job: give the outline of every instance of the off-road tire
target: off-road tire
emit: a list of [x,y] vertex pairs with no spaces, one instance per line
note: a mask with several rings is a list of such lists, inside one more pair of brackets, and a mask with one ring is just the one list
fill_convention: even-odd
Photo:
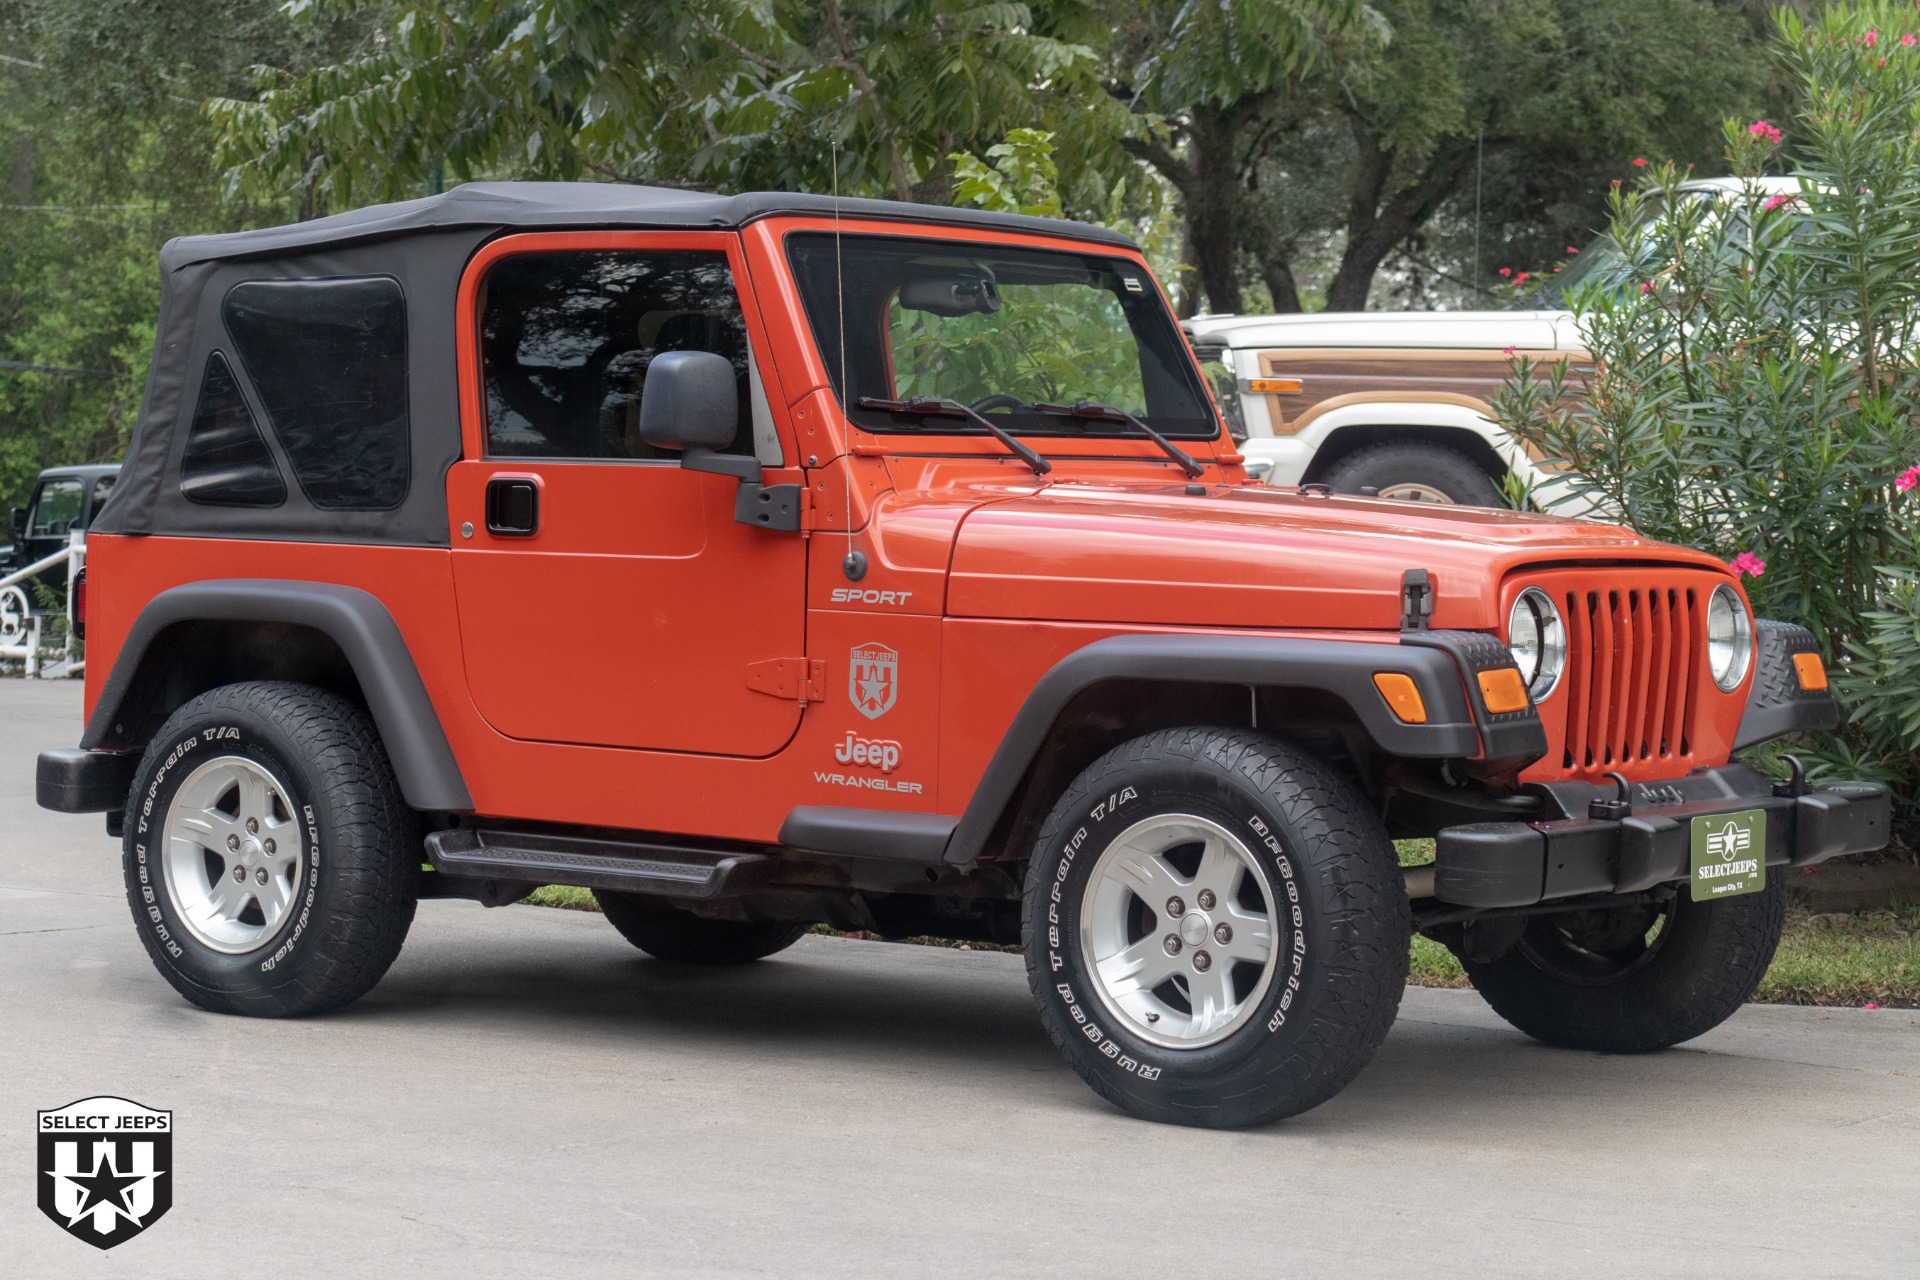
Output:
[[1401,484],[1418,484],[1445,494],[1453,504],[1483,507],[1503,507],[1507,505],[1494,481],[1471,458],[1455,449],[1424,441],[1389,441],[1359,449],[1330,466],[1322,479],[1336,492],[1357,494],[1366,486],[1385,494]]
[[1531,1037],[1556,1047],[1612,1053],[1641,1053],[1664,1048],[1698,1037],[1727,1019],[1751,997],[1771,962],[1782,931],[1786,898],[1785,882],[1775,877],[1761,892],[1695,903],[1682,885],[1655,948],[1640,962],[1611,975],[1600,973],[1570,979],[1567,965],[1556,962],[1556,916],[1533,917],[1517,945],[1491,963],[1461,960],[1476,989],[1505,1020]]
[[633,945],[657,959],[671,962],[713,966],[739,965],[758,960],[790,947],[809,930],[805,923],[728,921],[704,918],[647,895],[598,890],[594,894],[609,922]]
[[[1026,878],[1023,931],[1028,979],[1046,1029],[1076,1072],[1101,1096],[1134,1115],[1160,1122],[1224,1128],[1257,1124],[1309,1110],[1341,1091],[1371,1059],[1394,1021],[1408,973],[1410,911],[1393,847],[1379,819],[1341,775],[1286,743],[1241,729],[1193,727],[1160,731],[1123,743],[1090,765],[1061,796],[1039,833]],[[1164,1047],[1141,1037],[1133,1023],[1105,1005],[1079,940],[1082,913],[1097,910],[1089,882],[1104,850],[1148,818],[1191,814],[1240,835],[1274,890],[1273,978],[1263,997],[1245,996],[1252,1016],[1221,1041],[1198,1048]]]
[[[322,688],[289,682],[247,682],[218,687],[187,702],[172,714],[151,741],[136,772],[125,820],[123,868],[130,905],[142,943],[159,972],[187,1000],[210,1011],[268,1017],[304,1016],[346,1005],[374,987],[397,957],[413,919],[418,894],[422,840],[419,819],[404,802],[380,737],[362,708]],[[259,762],[284,783],[305,861],[283,926],[253,949],[239,954],[223,953],[200,942],[183,923],[160,865],[169,804],[197,761],[233,754]]]

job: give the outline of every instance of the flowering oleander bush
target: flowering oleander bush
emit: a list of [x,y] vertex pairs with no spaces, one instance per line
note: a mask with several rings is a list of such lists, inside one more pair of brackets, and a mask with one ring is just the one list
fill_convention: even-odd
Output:
[[1619,269],[1592,275],[1569,299],[1591,363],[1544,373],[1520,360],[1496,407],[1503,424],[1565,474],[1535,501],[1604,513],[1659,538],[1703,548],[1732,562],[1760,613],[1810,626],[1835,660],[1835,686],[1849,715],[1845,729],[1810,746],[1824,764],[1894,781],[1911,814],[1920,795],[1920,428],[1920,7],[1869,2],[1831,7],[1813,18],[1786,9],[1776,18],[1781,56],[1801,95],[1792,123],[1727,122],[1727,171],[1746,179],[1784,170],[1799,179],[1797,195],[1763,191],[1753,180],[1728,200],[1698,200],[1679,189],[1686,175],[1669,164],[1644,165],[1634,185],[1615,189],[1610,219]]

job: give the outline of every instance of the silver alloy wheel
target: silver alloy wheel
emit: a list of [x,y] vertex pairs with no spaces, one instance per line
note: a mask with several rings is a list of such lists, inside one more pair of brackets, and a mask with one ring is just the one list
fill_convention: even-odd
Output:
[[168,892],[188,932],[202,944],[226,954],[241,954],[257,948],[275,936],[292,909],[304,862],[301,835],[286,788],[273,774],[253,759],[228,755],[204,761],[191,772],[176,791],[166,814],[162,863]]
[[1225,1040],[1253,1016],[1272,983],[1277,961],[1274,897],[1266,872],[1241,840],[1219,824],[1191,814],[1162,814],[1128,827],[1100,856],[1088,880],[1079,927],[1081,955],[1100,1001],[1138,1037],[1165,1048],[1198,1049]]
[[1436,503],[1452,505],[1453,499],[1440,490],[1429,485],[1413,482],[1402,482],[1382,487],[1377,497],[1384,499]]

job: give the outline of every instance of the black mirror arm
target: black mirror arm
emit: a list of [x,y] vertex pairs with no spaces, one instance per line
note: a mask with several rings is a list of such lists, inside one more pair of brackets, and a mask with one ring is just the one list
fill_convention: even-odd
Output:
[[759,484],[763,476],[762,464],[753,456],[718,452],[705,446],[689,446],[682,450],[680,464],[682,469],[731,476],[745,483]]

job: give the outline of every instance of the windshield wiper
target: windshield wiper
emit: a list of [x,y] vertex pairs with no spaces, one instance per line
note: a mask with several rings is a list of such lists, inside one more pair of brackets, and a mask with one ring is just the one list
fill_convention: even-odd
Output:
[[973,421],[991,434],[1017,456],[1037,475],[1046,475],[1053,469],[1050,462],[1004,429],[964,404],[931,396],[915,396],[903,401],[861,396],[858,402],[858,408],[924,417],[957,417]]
[[1135,426],[1149,438],[1191,478],[1198,478],[1205,468],[1150,425],[1116,406],[1081,400],[1071,405],[1061,405],[1036,402],[1031,407],[1034,411],[1094,421],[1124,422]]

